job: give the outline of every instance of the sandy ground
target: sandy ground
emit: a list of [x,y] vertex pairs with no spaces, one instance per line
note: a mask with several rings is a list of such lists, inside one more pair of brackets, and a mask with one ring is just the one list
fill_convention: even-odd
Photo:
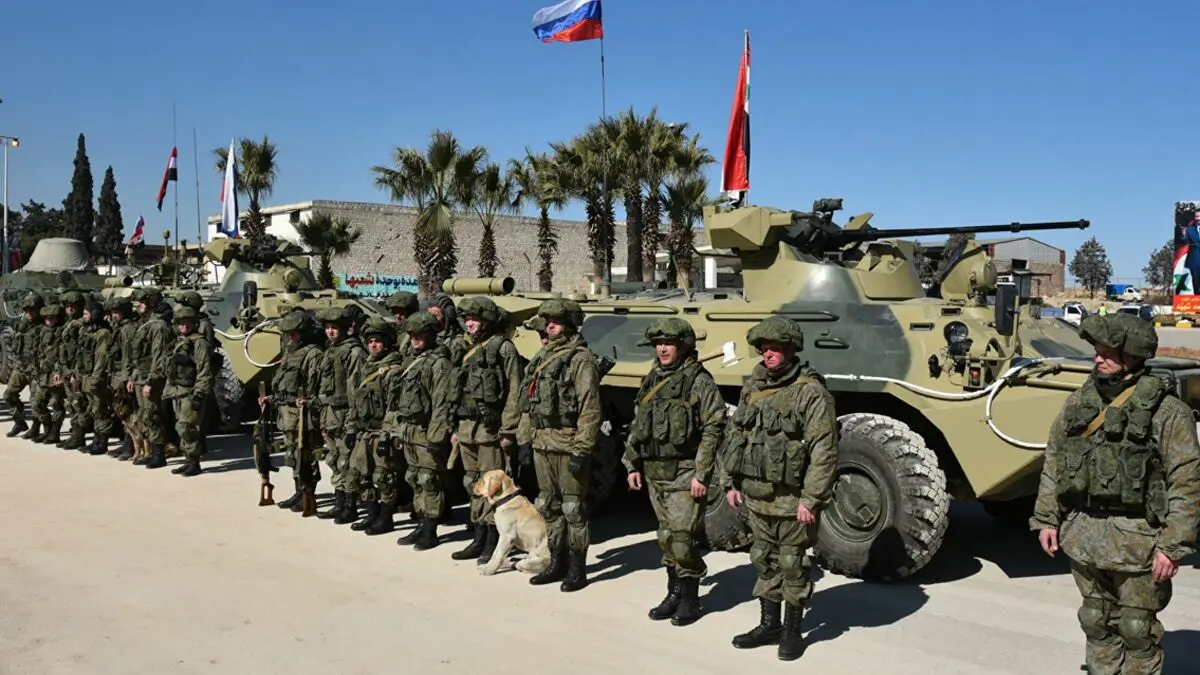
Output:
[[[16,674],[267,673],[345,675],[374,673],[691,672],[887,673],[891,674],[1080,673],[1084,643],[1075,618],[1078,596],[1063,561],[1044,558],[1030,534],[1004,531],[970,504],[956,510],[947,546],[920,577],[908,583],[875,585],[827,575],[819,580],[806,625],[809,652],[797,663],[779,663],[772,648],[736,651],[728,640],[757,622],[757,604],[748,597],[754,576],[744,553],[709,553],[710,575],[701,590],[708,614],[692,627],[679,628],[644,617],[664,591],[650,512],[643,499],[626,500],[598,521],[588,562],[592,586],[575,594],[559,593],[557,586],[531,587],[520,572],[480,578],[473,563],[453,562],[448,555],[462,545],[461,526],[451,528],[453,542],[423,553],[395,546],[393,536],[370,537],[324,521],[257,505],[258,484],[243,439],[216,438],[206,473],[191,479],[18,440],[0,439],[0,523],[0,672]],[[1168,674],[1200,673],[1200,572],[1190,560],[1177,578],[1173,602],[1165,613]],[[278,499],[289,495],[287,475],[275,473]]]

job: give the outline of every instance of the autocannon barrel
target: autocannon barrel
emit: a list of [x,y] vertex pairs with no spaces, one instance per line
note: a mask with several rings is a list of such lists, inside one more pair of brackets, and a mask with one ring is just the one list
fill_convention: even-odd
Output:
[[972,226],[958,226],[896,229],[883,230],[874,228],[853,230],[840,230],[830,235],[831,240],[843,242],[858,241],[869,241],[883,239],[944,235],[980,233],[1013,232],[1070,229],[1087,229],[1090,225],[1090,221],[1082,219],[1077,221],[1058,221],[1031,223],[1014,222],[1009,224]]
[[125,275],[127,276],[112,277],[105,280],[104,285],[107,287],[127,287],[132,285],[133,281],[131,276]]
[[442,291],[451,295],[478,294],[483,295],[507,295],[515,289],[515,280],[509,276],[502,278],[453,278],[445,280],[442,285]]

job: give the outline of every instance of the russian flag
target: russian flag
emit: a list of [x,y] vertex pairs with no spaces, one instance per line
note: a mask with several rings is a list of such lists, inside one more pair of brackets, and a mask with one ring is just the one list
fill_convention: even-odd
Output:
[[233,140],[227,154],[225,175],[222,186],[222,220],[218,227],[218,231],[230,238],[235,239],[239,238],[239,230],[236,179],[236,158]]
[[536,36],[544,42],[575,42],[603,38],[601,0],[566,0],[555,5],[543,8],[536,12],[533,18],[533,29]]

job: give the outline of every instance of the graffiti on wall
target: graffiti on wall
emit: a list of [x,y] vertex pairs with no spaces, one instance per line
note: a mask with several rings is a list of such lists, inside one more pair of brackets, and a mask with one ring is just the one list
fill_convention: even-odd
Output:
[[416,293],[418,289],[418,280],[415,276],[395,275],[383,275],[368,273],[352,273],[343,275],[335,275],[336,285],[338,290],[362,296],[373,297],[384,297],[400,291],[407,291]]

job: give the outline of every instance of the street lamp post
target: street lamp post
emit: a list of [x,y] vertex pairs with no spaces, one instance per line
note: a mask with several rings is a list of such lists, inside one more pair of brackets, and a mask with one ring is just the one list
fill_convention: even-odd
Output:
[[14,137],[0,136],[0,143],[3,143],[3,238],[1,250],[3,255],[2,272],[7,275],[10,271],[10,261],[8,215],[9,210],[8,203],[8,147],[19,147],[19,139]]

